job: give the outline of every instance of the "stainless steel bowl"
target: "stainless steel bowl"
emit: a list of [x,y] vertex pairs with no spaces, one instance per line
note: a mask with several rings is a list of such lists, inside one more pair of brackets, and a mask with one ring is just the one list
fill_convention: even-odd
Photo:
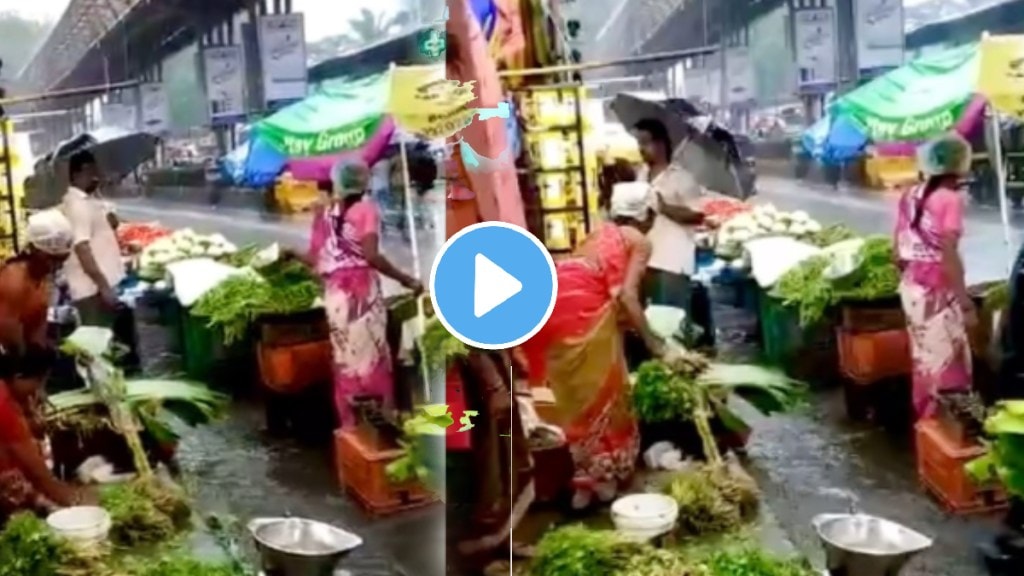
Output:
[[934,540],[890,520],[863,514],[823,514],[813,518],[812,523],[825,548],[827,569],[832,574],[847,576],[896,576],[914,555],[932,546]]
[[325,523],[299,518],[263,518],[251,520],[248,527],[260,554],[263,573],[267,576],[333,576],[340,560],[363,542],[359,536]]

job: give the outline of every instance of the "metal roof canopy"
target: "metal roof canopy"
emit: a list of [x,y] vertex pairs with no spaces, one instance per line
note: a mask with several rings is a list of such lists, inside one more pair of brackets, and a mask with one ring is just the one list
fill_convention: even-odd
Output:
[[[720,43],[723,26],[723,19],[727,17],[736,24],[749,24],[758,18],[786,4],[786,0],[692,0],[683,3],[682,7],[669,16],[640,47],[640,52],[659,52],[697,47],[705,43],[710,45]],[[704,38],[705,26],[703,20],[706,13],[707,19],[707,39]],[[706,2],[706,12],[701,5]]]
[[[22,74],[27,87],[37,92],[48,92],[77,86],[124,82],[144,69],[179,51],[197,40],[204,31],[226,21],[246,6],[246,0],[73,0],[51,33]],[[46,109],[51,105],[44,102],[35,107]],[[75,106],[65,99],[61,104],[66,107]],[[84,104],[90,98],[83,98],[80,103]]]
[[1003,3],[977,9],[949,18],[925,24],[911,31],[905,35],[906,48],[912,49],[951,40],[976,39],[981,29],[994,33],[1021,33],[1020,16],[1021,10],[1024,6],[1024,0],[1010,0]]

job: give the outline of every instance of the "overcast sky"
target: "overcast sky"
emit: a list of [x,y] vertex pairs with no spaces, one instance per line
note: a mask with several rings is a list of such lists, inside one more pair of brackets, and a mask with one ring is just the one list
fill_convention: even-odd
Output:
[[[316,40],[328,35],[346,32],[345,22],[362,8],[369,8],[377,12],[394,13],[405,3],[401,0],[293,0],[293,9],[298,12],[304,12],[306,16],[307,39]],[[69,0],[0,0],[0,12],[15,12],[31,18],[46,20],[56,20],[68,4]]]

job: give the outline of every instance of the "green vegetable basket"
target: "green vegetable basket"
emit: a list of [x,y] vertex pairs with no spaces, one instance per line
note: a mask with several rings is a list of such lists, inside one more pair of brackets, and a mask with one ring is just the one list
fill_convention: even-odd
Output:
[[184,370],[189,378],[212,385],[234,384],[249,377],[249,383],[254,375],[253,368],[256,364],[251,343],[248,339],[230,346],[225,344],[221,331],[207,326],[207,319],[194,316],[187,309],[182,311],[181,320],[182,351]]
[[761,291],[759,303],[763,356],[766,363],[780,367],[791,377],[811,383],[826,383],[838,376],[838,353],[835,336],[836,321],[828,315],[821,321],[809,327],[800,327],[798,308],[785,306],[781,300]]

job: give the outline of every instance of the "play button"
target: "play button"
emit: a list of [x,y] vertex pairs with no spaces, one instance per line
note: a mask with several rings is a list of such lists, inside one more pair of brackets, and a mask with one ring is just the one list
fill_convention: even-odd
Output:
[[474,283],[474,315],[479,318],[485,315],[523,290],[523,286],[521,282],[482,254],[477,254],[475,258]]
[[485,222],[463,229],[446,242],[435,260],[430,279],[430,291],[434,310],[439,320],[451,334],[468,345],[478,348],[495,350],[518,346],[537,333],[551,315],[557,291],[557,279],[552,258],[541,242],[523,228],[500,222]]

